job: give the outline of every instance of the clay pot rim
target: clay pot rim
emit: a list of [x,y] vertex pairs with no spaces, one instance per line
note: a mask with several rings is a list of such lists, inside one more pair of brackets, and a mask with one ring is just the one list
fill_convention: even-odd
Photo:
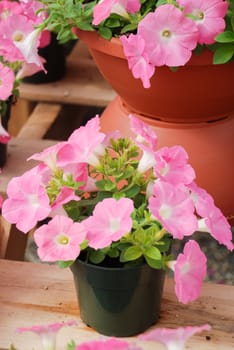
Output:
[[[106,54],[115,56],[126,60],[126,56],[124,54],[122,44],[119,39],[114,37],[113,36],[111,40],[107,40],[100,36],[97,31],[85,31],[76,27],[72,29],[74,33],[80,39],[84,41],[91,49],[96,49]],[[213,59],[213,52],[207,49],[205,49],[200,55],[193,54],[189,62],[185,66],[199,65],[200,66],[208,65],[212,65]]]

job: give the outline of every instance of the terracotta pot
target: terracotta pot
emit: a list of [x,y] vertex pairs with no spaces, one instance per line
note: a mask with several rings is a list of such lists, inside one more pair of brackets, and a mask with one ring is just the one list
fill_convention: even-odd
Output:
[[144,89],[140,80],[134,78],[128,68],[127,61],[123,53],[122,46],[119,40],[114,38],[110,41],[105,40],[96,33],[76,30],[77,36],[86,43],[99,69],[105,78],[109,82],[119,95],[115,100],[108,105],[101,117],[102,131],[109,131],[119,129],[126,137],[131,133],[128,118],[129,113],[133,113],[148,124],[154,127],[158,136],[160,146],[182,145],[186,150],[197,175],[196,182],[212,195],[217,205],[227,217],[234,216],[234,189],[233,184],[234,172],[233,161],[234,139],[234,91],[233,87],[234,75],[234,62],[222,65],[212,65],[212,52],[205,51],[199,56],[193,56],[189,63],[175,72],[166,67],[161,67],[157,69],[155,74],[151,80],[151,89]]
[[233,87],[234,75],[234,62],[222,65],[212,65],[212,53],[208,50],[197,56],[193,56],[189,63],[184,66],[179,68],[177,72],[173,72],[167,67],[161,67],[157,68],[155,74],[151,79],[151,89],[144,89],[140,80],[133,77],[128,67],[127,61],[124,55],[121,42],[116,38],[108,41],[99,36],[96,32],[83,31],[75,29],[77,36],[86,43],[99,69],[105,78],[119,95],[126,106],[131,111],[148,116],[160,120],[170,122],[200,122],[220,119],[229,115],[234,111],[234,91]]
[[[196,180],[197,184],[207,190],[213,197],[217,206],[220,208],[227,217],[234,215],[234,188],[233,184],[234,174],[233,158],[234,150],[234,111],[231,116],[214,122],[188,123],[170,123],[160,121],[144,116],[138,114],[137,117],[147,123],[154,127],[158,137],[158,147],[167,146],[180,145],[185,148],[189,156],[190,162],[193,166],[197,175]],[[106,132],[114,130],[120,130],[123,135],[130,136],[129,111],[122,103],[121,99],[118,97],[111,103],[110,103],[101,116],[101,121],[102,131]],[[234,220],[230,220],[230,224],[234,224]]]

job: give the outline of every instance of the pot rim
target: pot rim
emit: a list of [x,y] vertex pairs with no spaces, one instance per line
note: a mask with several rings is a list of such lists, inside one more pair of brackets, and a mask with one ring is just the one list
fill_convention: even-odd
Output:
[[[152,269],[146,262],[143,262],[137,265],[133,266],[114,267],[102,266],[94,264],[84,261],[78,257],[71,266],[71,270],[72,269],[74,264],[78,261],[81,265],[86,266],[87,266],[92,269],[104,270],[111,271],[127,271],[131,269],[135,269],[136,270],[142,268],[150,268]],[[163,270],[161,269],[153,269],[155,270]]]
[[[85,31],[78,28],[74,26],[73,32],[78,38],[82,40],[92,49],[100,51],[106,54],[115,56],[119,58],[126,59],[126,57],[124,53],[122,44],[119,38],[112,37],[110,40],[105,39],[99,35],[97,31]],[[193,53],[191,58],[184,66],[196,66],[213,65],[213,57],[214,53],[208,49],[204,49],[201,54],[197,54]]]

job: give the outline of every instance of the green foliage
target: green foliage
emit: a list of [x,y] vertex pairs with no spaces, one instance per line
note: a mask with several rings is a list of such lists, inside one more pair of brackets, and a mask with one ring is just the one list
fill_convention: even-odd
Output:
[[69,267],[73,264],[73,261],[59,261],[57,262],[59,267],[63,269]]
[[76,346],[76,344],[74,340],[71,340],[67,345],[67,350],[75,350]]
[[[65,43],[76,38],[76,36],[72,31],[76,27],[82,30],[89,31],[97,31],[101,36],[107,40],[110,40],[113,36],[118,37],[123,34],[136,33],[139,22],[150,12],[154,11],[156,7],[160,6],[167,3],[171,3],[178,6],[175,0],[141,0],[141,8],[136,14],[129,14],[126,18],[119,15],[111,13],[109,17],[97,26],[92,24],[93,16],[93,9],[98,0],[93,1],[89,0],[40,0],[46,7],[48,14],[48,19],[39,27],[43,28],[47,27],[48,29],[57,33],[57,38],[61,43]],[[198,55],[204,48],[208,48],[214,52],[214,64],[219,64],[226,63],[233,59],[234,51],[233,47],[234,43],[233,39],[234,35],[234,9],[233,0],[229,0],[228,3],[229,4],[228,11],[225,18],[226,25],[225,32],[220,34],[216,38],[216,42],[220,45],[199,45],[195,50]],[[172,67],[172,71],[176,71],[176,67]]]
[[46,5],[46,10],[48,14],[48,18],[41,27],[57,33],[57,38],[60,43],[65,43],[76,38],[76,36],[72,30],[74,26],[83,30],[94,30],[93,26],[91,25],[93,8],[96,2],[94,1],[90,1],[84,5],[84,0],[39,0]]
[[105,255],[105,251],[100,249],[101,250],[90,250],[89,253],[88,257],[89,261],[93,263],[94,264],[98,264],[102,262],[105,258],[106,254]]
[[[170,241],[169,236],[159,223],[151,215],[148,209],[148,205],[146,193],[148,183],[155,179],[152,168],[142,174],[137,170],[139,162],[140,150],[133,141],[126,138],[110,139],[110,145],[106,146],[104,154],[99,157],[99,163],[96,167],[92,166],[88,167],[88,175],[94,179],[97,187],[96,191],[87,193],[82,190],[83,183],[75,181],[71,175],[64,176],[63,170],[56,169],[47,187],[47,190],[52,204],[60,192],[62,187],[65,186],[75,190],[80,199],[71,201],[63,206],[68,215],[73,221],[80,222],[92,215],[95,206],[105,198],[131,198],[134,203],[134,211],[132,215],[132,230],[129,232],[118,241],[114,242],[109,246],[103,249],[96,250],[89,247],[87,241],[83,242],[80,248],[88,261],[94,264],[101,264],[107,259],[120,262],[123,265],[134,263],[138,261],[146,261],[152,266],[156,268],[160,268],[165,266],[164,262],[170,247]],[[59,262],[59,266],[63,268],[70,266],[72,261],[66,262]]]
[[226,45],[218,47],[215,51],[214,56],[214,61],[213,59],[214,64],[224,64],[228,62],[233,58],[234,54],[234,44],[226,44]]

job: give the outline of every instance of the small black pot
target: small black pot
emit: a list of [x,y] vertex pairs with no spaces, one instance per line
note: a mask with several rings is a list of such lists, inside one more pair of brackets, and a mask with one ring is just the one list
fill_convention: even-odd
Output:
[[[10,97],[7,101],[7,108],[4,114],[2,114],[1,119],[3,127],[7,130],[8,130],[8,124],[10,117],[12,102],[12,97]],[[1,168],[6,164],[7,158],[7,144],[0,143],[0,168]]]
[[159,317],[162,293],[165,275],[164,271],[151,268],[146,264],[138,266],[122,268],[123,267],[102,267],[90,264],[77,259],[71,267],[74,279],[80,310],[81,319],[89,326],[93,328],[100,333],[109,336],[123,337],[132,336],[143,332],[157,321]]

